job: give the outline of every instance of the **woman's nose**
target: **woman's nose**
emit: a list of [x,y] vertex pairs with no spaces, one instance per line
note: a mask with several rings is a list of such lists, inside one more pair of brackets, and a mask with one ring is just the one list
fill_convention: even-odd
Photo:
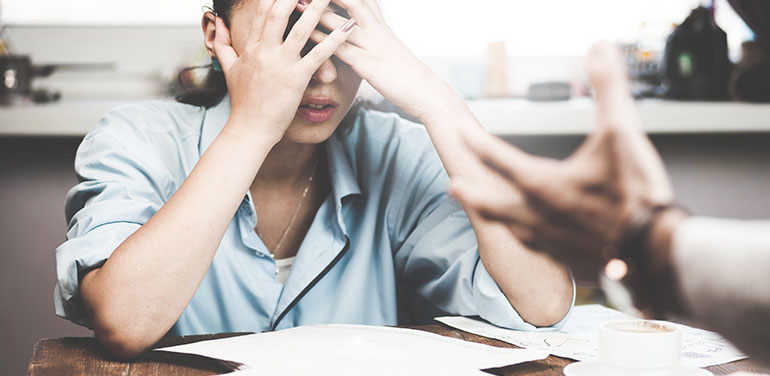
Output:
[[325,84],[329,84],[335,81],[337,77],[337,68],[330,58],[324,62],[312,76],[312,80],[316,82]]

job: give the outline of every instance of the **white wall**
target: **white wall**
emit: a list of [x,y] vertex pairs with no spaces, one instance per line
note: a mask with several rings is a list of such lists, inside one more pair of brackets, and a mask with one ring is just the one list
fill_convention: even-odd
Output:
[[[476,0],[472,1],[446,0],[441,1],[381,0],[385,15],[391,27],[421,56],[464,56],[483,55],[486,43],[490,41],[507,41],[512,54],[529,56],[550,55],[564,55],[579,56],[596,40],[637,39],[641,33],[665,36],[673,23],[682,22],[692,8],[704,0],[537,0]],[[202,6],[211,2],[206,0],[67,0],[2,0],[2,18],[7,24],[66,25],[199,25]],[[750,33],[724,0],[719,0],[717,4],[719,24],[731,32],[731,45],[737,48]]]
[[201,6],[211,1],[201,0],[65,0],[1,0],[3,21],[10,24],[87,25],[189,25],[200,23]]
[[[585,80],[581,58],[590,45],[601,39],[625,41],[644,40],[661,50],[673,23],[682,21],[701,0],[542,0],[538,1],[512,0],[437,1],[381,0],[385,16],[393,30],[420,56],[468,98],[477,97],[482,91],[487,45],[493,41],[505,41],[509,56],[508,88],[512,95],[524,95],[530,83],[540,81],[563,81],[579,83]],[[30,54],[37,63],[83,62],[115,63],[115,72],[89,74],[77,73],[61,73],[36,84],[61,89],[66,98],[98,98],[135,99],[162,96],[179,68],[209,62],[202,48],[200,27],[201,7],[208,0],[69,0],[0,0],[3,21],[11,25],[9,34],[15,54]],[[724,0],[718,0],[718,21],[728,31],[735,58],[742,41],[751,37],[751,33]]]

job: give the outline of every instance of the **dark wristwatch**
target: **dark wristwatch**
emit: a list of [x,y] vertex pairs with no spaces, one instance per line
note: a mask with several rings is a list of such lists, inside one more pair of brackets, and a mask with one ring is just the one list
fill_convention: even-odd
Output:
[[669,210],[676,209],[682,210],[681,206],[674,204],[646,206],[636,212],[627,225],[616,247],[609,247],[605,253],[607,262],[600,277],[600,283],[608,301],[619,310],[632,315],[659,318],[663,317],[666,312],[659,296],[662,289],[673,288],[673,281],[671,277],[663,278],[652,271],[651,264],[651,253],[649,249],[649,240],[653,226],[660,215]]

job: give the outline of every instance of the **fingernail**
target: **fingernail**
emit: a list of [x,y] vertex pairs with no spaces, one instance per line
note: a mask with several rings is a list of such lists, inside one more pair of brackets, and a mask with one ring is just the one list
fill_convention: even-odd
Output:
[[357,25],[357,22],[355,18],[352,18],[350,19],[340,27],[341,31],[345,32],[349,32],[351,29]]
[[310,4],[310,1],[306,0],[299,0],[299,5],[306,6]]

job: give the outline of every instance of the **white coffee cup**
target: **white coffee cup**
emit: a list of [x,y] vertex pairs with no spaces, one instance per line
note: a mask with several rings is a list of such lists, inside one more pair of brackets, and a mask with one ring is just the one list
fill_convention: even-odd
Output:
[[682,331],[678,325],[667,322],[643,320],[607,322],[600,326],[599,345],[599,357],[606,370],[606,375],[629,376],[672,376],[679,365],[681,357],[681,341]]

